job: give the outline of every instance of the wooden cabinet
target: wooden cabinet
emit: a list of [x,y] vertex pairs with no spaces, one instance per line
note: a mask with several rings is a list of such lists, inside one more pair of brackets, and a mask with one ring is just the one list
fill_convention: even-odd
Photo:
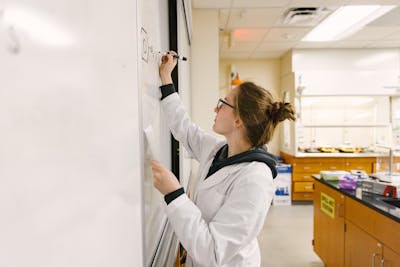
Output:
[[345,243],[345,267],[400,267],[400,255],[390,248],[379,241],[363,230],[347,220],[346,224]]
[[319,174],[321,170],[363,170],[371,174],[375,163],[375,158],[371,157],[320,157],[297,157],[281,152],[281,156],[284,158],[285,162],[292,165],[292,201],[313,201],[313,186],[314,182],[312,178],[312,174]]
[[346,222],[350,222],[352,223],[381,242],[386,246],[396,251],[396,253],[400,253],[400,223],[393,220],[372,209],[353,199],[349,197],[345,197],[345,214]]
[[399,254],[395,252],[391,249],[385,246],[384,245],[383,251],[383,255],[384,255],[383,259],[382,266],[387,267],[400,267],[400,254]]
[[349,196],[345,196],[339,191],[319,181],[315,181],[314,204],[314,250],[321,258],[326,266],[365,267],[400,267],[400,223],[384,215],[356,200]]
[[345,267],[374,267],[379,266],[383,258],[383,247],[381,243],[361,229],[350,222],[346,222],[345,245]]
[[332,189],[327,186],[317,182],[315,185],[314,200],[314,238],[313,242],[314,250],[324,262],[326,266],[331,266],[340,267],[344,266],[344,195],[335,190]]

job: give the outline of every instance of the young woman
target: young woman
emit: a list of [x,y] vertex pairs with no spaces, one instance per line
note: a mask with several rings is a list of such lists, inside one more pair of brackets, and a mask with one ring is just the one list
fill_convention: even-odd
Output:
[[221,140],[203,131],[191,122],[181,103],[172,83],[171,74],[177,62],[173,56],[175,52],[171,51],[162,57],[159,73],[163,85],[160,88],[162,93],[161,104],[165,117],[174,136],[200,164],[192,199],[188,198],[175,176],[158,162],[151,161],[155,187],[165,196],[167,216],[180,242],[187,251],[186,267],[199,266],[205,267],[224,266],[230,267],[243,266],[249,267],[260,266],[260,255],[257,237],[261,230],[274,193],[273,179],[277,174],[273,157],[264,150],[264,145],[269,142],[278,123],[286,119],[294,120],[294,112],[291,104],[274,101],[268,91],[250,82],[246,82],[233,89],[224,99],[220,99],[215,109],[216,116],[213,128],[215,132],[224,136],[226,140]]

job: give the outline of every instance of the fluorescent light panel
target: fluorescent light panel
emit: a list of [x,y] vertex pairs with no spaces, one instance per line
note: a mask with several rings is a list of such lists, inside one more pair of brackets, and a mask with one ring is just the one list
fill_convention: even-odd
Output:
[[365,25],[386,13],[397,6],[394,5],[388,5],[384,6],[380,5],[362,5],[360,6],[352,5],[350,6],[343,6],[338,9],[329,16],[304,37],[302,41],[312,41],[316,42],[321,41],[332,41],[342,39],[361,29]]

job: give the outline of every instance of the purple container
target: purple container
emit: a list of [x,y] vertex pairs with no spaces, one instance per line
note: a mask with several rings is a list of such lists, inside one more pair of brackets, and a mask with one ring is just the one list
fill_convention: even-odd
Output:
[[347,174],[340,178],[339,179],[339,188],[349,190],[355,190],[357,187],[357,177],[350,175]]

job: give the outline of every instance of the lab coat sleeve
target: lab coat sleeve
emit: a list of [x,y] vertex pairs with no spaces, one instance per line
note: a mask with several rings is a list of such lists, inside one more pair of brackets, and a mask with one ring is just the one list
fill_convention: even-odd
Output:
[[186,150],[190,153],[192,157],[199,161],[203,158],[208,156],[209,153],[221,140],[214,136],[205,132],[199,127],[193,123],[191,121],[183,106],[178,94],[174,93],[161,100],[161,104],[165,120],[166,120],[173,135],[178,141],[182,143]]
[[[168,205],[167,210],[167,216],[178,238],[189,254],[194,261],[199,263],[203,266],[220,266],[229,263],[236,254],[245,246],[254,241],[262,229],[266,214],[272,199],[273,191],[272,176],[265,186],[256,183],[238,184],[232,191],[213,219],[208,224],[202,219],[201,212],[194,203],[189,200],[185,193]],[[265,177],[256,177],[258,178],[265,179]]]

